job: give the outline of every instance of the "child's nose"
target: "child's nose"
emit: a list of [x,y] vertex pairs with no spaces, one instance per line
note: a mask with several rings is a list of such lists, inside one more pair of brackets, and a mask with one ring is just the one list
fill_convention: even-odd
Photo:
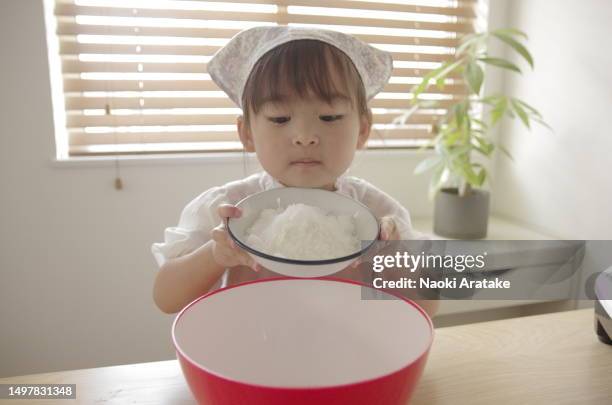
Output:
[[293,141],[294,145],[301,146],[315,146],[319,144],[319,137],[315,134],[310,134],[304,133],[302,132],[294,137]]

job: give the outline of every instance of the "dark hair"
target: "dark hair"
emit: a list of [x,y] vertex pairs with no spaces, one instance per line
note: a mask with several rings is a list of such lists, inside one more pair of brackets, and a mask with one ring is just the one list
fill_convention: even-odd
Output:
[[[371,127],[372,121],[371,112],[368,107],[363,83],[360,76],[350,58],[336,47],[320,41],[307,39],[293,41],[282,44],[266,53],[257,61],[250,74],[244,89],[242,97],[243,114],[245,124],[250,126],[250,112],[257,114],[264,103],[271,100],[281,100],[282,96],[289,96],[282,93],[283,89],[290,89],[301,97],[306,97],[309,91],[325,102],[331,103],[335,95],[340,94],[348,96],[351,100],[352,107],[356,109],[360,116],[366,116]],[[334,83],[333,76],[334,71],[340,79],[340,83]]]

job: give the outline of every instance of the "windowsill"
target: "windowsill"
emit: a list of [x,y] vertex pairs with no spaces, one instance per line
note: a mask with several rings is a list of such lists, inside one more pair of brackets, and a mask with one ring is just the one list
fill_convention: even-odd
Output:
[[[184,154],[170,154],[128,155],[108,156],[74,157],[63,159],[53,158],[50,166],[60,168],[107,167],[115,165],[117,161],[123,166],[177,165],[194,164],[205,164],[218,162],[229,163],[243,163],[246,157],[247,163],[259,164],[254,153],[232,152],[210,152],[212,153]],[[407,158],[421,159],[426,157],[432,152],[426,152],[416,148],[407,148],[403,149],[377,149],[357,151],[357,157],[366,155],[376,158],[396,158],[403,159]]]
[[198,154],[184,154],[132,155],[73,157],[62,159],[55,158],[50,161],[53,167],[65,168],[76,167],[100,167],[113,166],[117,161],[123,166],[171,165],[194,164],[198,164],[214,162],[235,163],[242,162],[245,158],[250,162],[256,162],[254,154],[238,152],[214,152],[216,153]]
[[[511,220],[492,215],[489,218],[489,223],[487,235],[483,240],[555,240],[560,238],[551,235],[539,232],[528,227],[517,223]],[[428,234],[434,239],[451,239],[434,234],[433,229],[433,218],[416,218],[412,220],[413,227],[417,230]]]

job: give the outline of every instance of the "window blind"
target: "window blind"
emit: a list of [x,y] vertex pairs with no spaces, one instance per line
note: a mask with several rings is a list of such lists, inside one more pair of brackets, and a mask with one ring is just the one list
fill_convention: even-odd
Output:
[[56,0],[55,8],[65,101],[69,156],[242,150],[235,127],[236,116],[242,113],[214,83],[206,72],[206,65],[211,56],[241,30],[258,25],[289,25],[328,28],[352,34],[374,46],[392,53],[394,60],[393,74],[387,86],[370,103],[374,119],[373,131],[368,147],[404,147],[429,137],[431,125],[450,103],[465,96],[467,91],[459,77],[451,78],[442,91],[432,84],[422,98],[440,101],[435,109],[420,111],[403,124],[392,123],[393,119],[410,108],[410,89],[429,71],[450,57],[462,36],[474,31],[477,0],[286,0],[280,1],[258,0],[202,1],[166,0]]

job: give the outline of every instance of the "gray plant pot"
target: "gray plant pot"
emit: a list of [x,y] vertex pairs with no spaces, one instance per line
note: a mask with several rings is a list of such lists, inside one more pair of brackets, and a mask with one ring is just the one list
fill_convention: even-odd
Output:
[[455,239],[480,239],[486,237],[488,224],[489,212],[489,192],[485,190],[472,189],[468,195],[460,197],[456,188],[446,188],[439,191],[435,196],[434,217],[434,232],[438,235]]

